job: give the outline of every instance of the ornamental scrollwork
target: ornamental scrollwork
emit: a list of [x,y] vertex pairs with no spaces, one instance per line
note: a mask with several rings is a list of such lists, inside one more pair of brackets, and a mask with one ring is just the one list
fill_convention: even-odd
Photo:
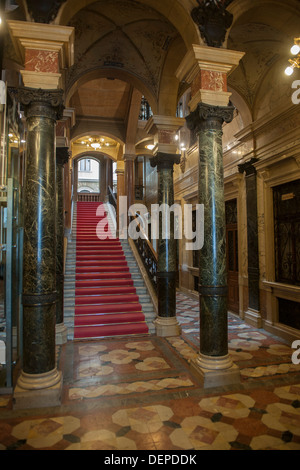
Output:
[[9,92],[24,108],[26,117],[42,115],[59,121],[62,117],[64,108],[63,99],[64,90],[51,90],[37,89],[22,87],[17,88],[9,88]]
[[213,128],[219,129],[224,122],[229,123],[232,121],[235,107],[230,105],[228,106],[216,106],[204,103],[199,103],[195,111],[193,111],[190,115],[186,117],[187,126],[191,131],[196,132],[200,130],[206,122]]
[[191,13],[192,18],[198,27],[202,38],[208,46],[220,48],[225,40],[226,33],[233,21],[233,15],[226,10],[226,8],[233,0],[197,0],[199,6],[193,9]]

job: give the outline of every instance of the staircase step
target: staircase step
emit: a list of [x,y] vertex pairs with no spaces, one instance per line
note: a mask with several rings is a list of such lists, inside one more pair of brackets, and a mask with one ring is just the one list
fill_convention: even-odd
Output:
[[90,296],[109,295],[113,295],[113,294],[117,295],[126,294],[124,295],[131,294],[136,294],[136,288],[131,286],[115,287],[101,287],[95,286],[97,287],[84,287],[76,288],[75,294],[79,297],[84,296]]
[[133,280],[131,279],[106,279],[102,280],[96,279],[92,279],[90,280],[77,280],[75,284],[76,289],[77,288],[90,287],[114,287],[133,286]]
[[96,304],[100,305],[104,303],[124,303],[139,302],[139,297],[135,294],[125,294],[123,295],[106,295],[84,296],[76,296],[75,301],[75,305],[83,304],[85,305]]
[[111,233],[114,233],[114,225],[112,217],[106,210],[106,221],[112,229],[110,233],[101,227],[97,224],[104,219],[96,215],[97,209],[101,203],[80,203],[74,206],[75,212],[73,217],[72,238],[68,244],[65,281],[64,287],[65,293],[64,309],[69,330],[69,337],[76,339],[121,335],[148,334],[154,330],[151,322],[156,317],[151,300],[128,241],[117,238],[112,238]]
[[[142,312],[127,312],[122,314],[116,313],[104,315],[106,314],[76,315],[74,326],[89,326],[93,325],[97,326],[109,324],[114,324],[123,322],[127,323],[136,322],[144,322],[145,318]],[[123,314],[124,320],[122,317]]]
[[77,339],[86,339],[106,337],[121,336],[133,335],[148,334],[148,328],[146,322],[135,323],[106,325],[97,326],[75,327],[74,330],[74,337]]

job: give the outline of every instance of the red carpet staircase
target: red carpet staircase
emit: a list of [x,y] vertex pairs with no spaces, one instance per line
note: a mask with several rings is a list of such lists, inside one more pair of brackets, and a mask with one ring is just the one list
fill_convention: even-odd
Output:
[[120,240],[111,236],[105,240],[99,239],[96,232],[97,224],[102,221],[102,226],[106,226],[102,219],[107,215],[106,213],[101,217],[96,216],[97,209],[101,203],[97,202],[77,202],[76,256],[75,279],[75,302],[74,339],[95,338],[110,336],[141,334],[148,333],[148,329],[142,309],[129,269]]

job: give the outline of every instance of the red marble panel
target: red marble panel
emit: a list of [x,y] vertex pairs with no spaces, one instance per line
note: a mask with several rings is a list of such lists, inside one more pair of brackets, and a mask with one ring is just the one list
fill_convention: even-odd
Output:
[[59,67],[58,52],[49,51],[45,51],[30,49],[26,49],[25,54],[25,69],[28,71],[40,72],[53,73],[59,73]]
[[174,132],[169,130],[159,130],[158,135],[158,139],[159,143],[164,144],[170,144],[174,142]]
[[65,133],[65,129],[66,123],[62,121],[58,121],[56,127],[56,136],[65,137],[66,131]]
[[196,77],[193,82],[191,86],[191,93],[193,97],[200,89],[219,92],[220,91],[227,92],[227,77],[225,73],[207,70],[201,70]]
[[227,78],[225,73],[213,71],[204,70],[202,71],[201,72],[201,88],[206,90],[217,91],[227,91]]

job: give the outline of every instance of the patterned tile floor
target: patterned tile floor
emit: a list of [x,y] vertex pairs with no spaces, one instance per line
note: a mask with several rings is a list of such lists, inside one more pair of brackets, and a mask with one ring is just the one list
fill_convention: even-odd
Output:
[[36,410],[13,410],[11,396],[0,396],[0,450],[83,450],[130,451],[137,450],[160,451],[235,450],[261,449],[300,450],[300,365],[292,365],[291,356],[293,352],[290,345],[262,330],[258,330],[245,324],[237,317],[229,314],[229,351],[235,363],[239,366],[241,374],[241,384],[208,390],[202,388],[197,378],[189,370],[189,360],[197,355],[199,337],[198,302],[180,293],[177,297],[177,308],[178,318],[182,326],[182,336],[174,338],[158,338],[154,336],[140,336],[88,342],[69,342],[58,349],[59,366],[64,376],[62,403],[61,407]]

